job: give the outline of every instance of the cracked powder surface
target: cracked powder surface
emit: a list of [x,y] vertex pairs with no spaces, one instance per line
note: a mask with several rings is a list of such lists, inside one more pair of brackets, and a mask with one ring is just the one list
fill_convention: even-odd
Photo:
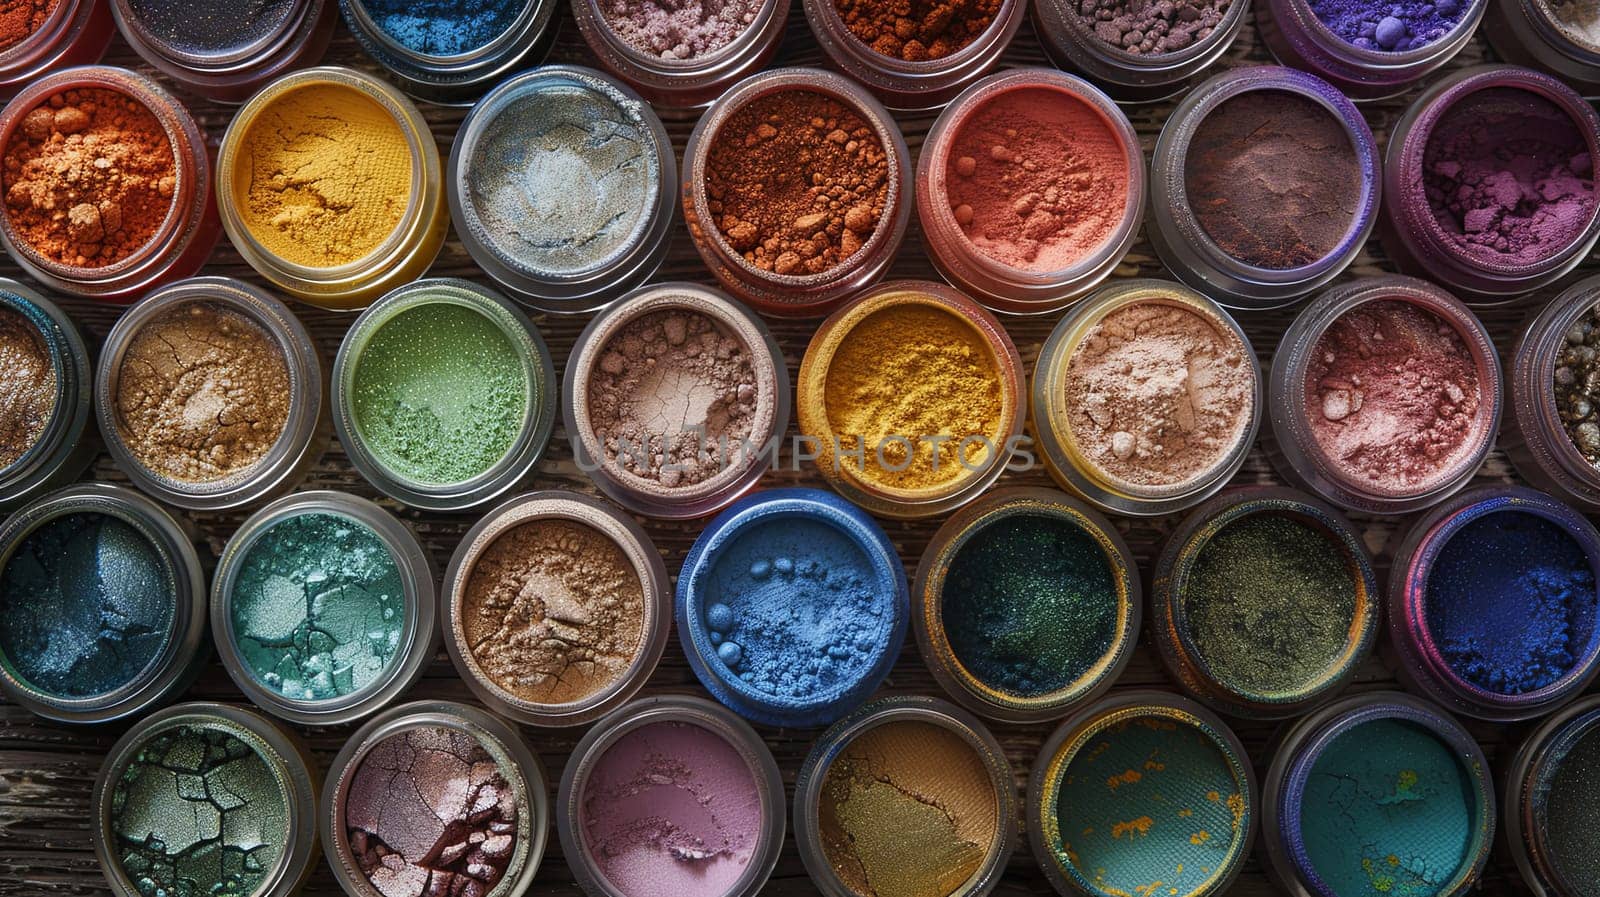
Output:
[[463,593],[460,625],[473,658],[490,680],[517,698],[538,704],[564,704],[582,700],[605,689],[623,676],[642,647],[646,597],[638,572],[618,544],[602,532],[578,521],[544,518],[522,523],[496,537],[473,565]]
[[116,842],[113,848],[123,871],[142,895],[169,897],[251,897],[279,863],[289,827],[286,791],[260,751],[266,749],[220,725],[182,724],[155,733],[137,751],[115,779],[110,816]]
[[486,746],[469,733],[438,726],[419,726],[393,734],[373,746],[361,760],[348,789],[343,820],[347,828],[349,857],[382,897],[485,897],[505,875],[519,845],[517,793]]
[[187,482],[213,482],[247,471],[261,461],[284,433],[292,394],[289,371],[283,348],[261,324],[235,309],[204,301],[183,304],[162,312],[144,324],[131,339],[118,370],[114,399],[118,436],[138,463],[159,477]]

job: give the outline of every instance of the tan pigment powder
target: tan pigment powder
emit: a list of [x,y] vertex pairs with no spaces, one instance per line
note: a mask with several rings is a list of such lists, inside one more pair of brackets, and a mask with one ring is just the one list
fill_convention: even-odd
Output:
[[50,354],[37,328],[19,312],[9,308],[0,308],[0,468],[9,467],[17,461],[39,440],[54,414],[57,380]]

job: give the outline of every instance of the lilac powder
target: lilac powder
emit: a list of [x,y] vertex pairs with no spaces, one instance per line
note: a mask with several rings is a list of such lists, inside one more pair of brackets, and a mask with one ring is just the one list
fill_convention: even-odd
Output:
[[607,748],[590,773],[581,794],[579,819],[585,846],[597,869],[615,889],[628,897],[718,897],[727,893],[747,869],[764,826],[760,794],[751,768],[734,746],[716,732],[689,722],[656,722],[631,730]]
[[711,55],[731,43],[743,33],[755,19],[759,6],[754,0],[599,0],[598,6],[606,23],[619,38],[639,51],[668,60],[689,60]]
[[1461,21],[1470,0],[1413,0],[1409,2],[1382,2],[1378,0],[1310,0],[1310,8],[1321,22],[1342,39],[1355,46],[1367,50],[1402,52],[1424,47],[1444,37]]
[[1468,94],[1441,115],[1423,148],[1423,187],[1430,207],[1446,238],[1468,255],[1492,264],[1516,266],[1537,263],[1563,250],[1584,231],[1594,211],[1596,199],[1589,145],[1572,116],[1548,99],[1530,90],[1495,86]]

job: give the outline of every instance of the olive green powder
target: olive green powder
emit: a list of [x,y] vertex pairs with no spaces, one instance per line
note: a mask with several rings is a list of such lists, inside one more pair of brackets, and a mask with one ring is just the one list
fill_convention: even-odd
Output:
[[381,324],[360,353],[352,377],[352,410],[361,440],[379,463],[401,478],[427,484],[453,484],[468,481],[490,470],[507,454],[518,439],[531,399],[527,368],[510,338],[495,322],[477,310],[457,303],[439,301],[413,306]]
[[1258,695],[1294,693],[1314,685],[1346,650],[1357,607],[1356,584],[1344,552],[1326,533],[1288,514],[1261,512],[1230,521],[1203,543],[1182,590],[1183,611],[1192,643],[1214,679],[1236,691]]

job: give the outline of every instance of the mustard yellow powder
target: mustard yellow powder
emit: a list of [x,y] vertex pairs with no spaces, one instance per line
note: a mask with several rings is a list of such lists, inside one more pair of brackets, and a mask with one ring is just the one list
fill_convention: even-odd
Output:
[[233,181],[235,201],[250,233],[270,252],[293,263],[316,268],[334,267],[361,259],[375,250],[399,226],[410,197],[414,156],[398,121],[378,102],[353,88],[335,84],[312,84],[292,90],[275,100],[253,119],[243,135]]
[[[858,471],[864,480],[888,488],[920,492],[950,485],[986,465],[1003,438],[999,431],[1003,406],[1001,374],[994,356],[981,334],[955,314],[931,305],[893,305],[875,312],[856,324],[840,341],[826,374],[825,400],[828,423],[842,447],[840,466]],[[865,466],[858,467],[853,450],[864,447]],[[962,439],[983,436],[987,443],[972,438],[963,448]]]

